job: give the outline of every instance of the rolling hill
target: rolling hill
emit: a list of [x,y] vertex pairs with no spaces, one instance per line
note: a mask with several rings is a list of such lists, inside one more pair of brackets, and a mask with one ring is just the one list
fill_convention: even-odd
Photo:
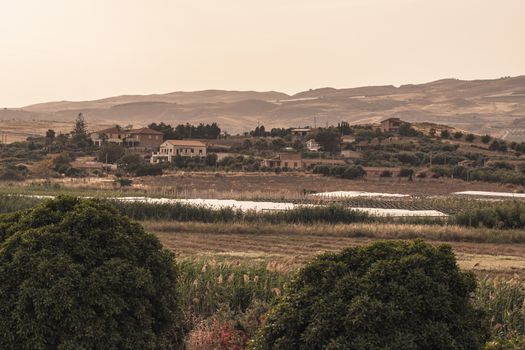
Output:
[[105,126],[113,123],[143,125],[157,120],[172,123],[192,123],[217,121],[222,128],[230,132],[244,131],[253,128],[259,122],[269,128],[314,125],[314,116],[318,125],[333,124],[343,120],[352,123],[363,123],[374,122],[394,115],[408,121],[426,121],[449,125],[472,132],[483,134],[488,133],[497,136],[504,136],[508,139],[525,140],[525,76],[489,80],[468,81],[453,79],[445,79],[423,84],[414,84],[398,86],[373,86],[343,89],[325,88],[310,90],[291,95],[279,92],[233,91],[213,90],[147,95],[125,95],[90,101],[63,101],[38,104],[16,109],[0,109],[0,120],[6,129],[10,121],[51,121],[62,123],[72,122],[77,114],[82,112],[92,127]]

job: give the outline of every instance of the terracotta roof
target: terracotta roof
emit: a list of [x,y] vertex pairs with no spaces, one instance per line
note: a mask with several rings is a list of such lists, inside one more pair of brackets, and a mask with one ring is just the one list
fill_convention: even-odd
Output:
[[134,129],[127,131],[127,133],[132,134],[144,134],[161,135],[165,135],[161,132],[153,129],[147,128],[141,128],[139,129]]
[[101,130],[93,132],[96,133],[100,133],[98,134],[107,133],[122,133],[126,132],[121,128],[119,128],[115,126],[113,127],[108,128]]
[[167,140],[163,143],[168,143],[175,146],[179,146],[198,147],[206,147],[206,145],[204,142],[195,140]]
[[381,121],[381,123],[383,123],[389,121],[401,121],[401,119],[396,117],[390,117],[392,118],[388,118]]
[[302,154],[300,153],[281,153],[280,152],[279,157],[281,160],[301,160],[302,158]]

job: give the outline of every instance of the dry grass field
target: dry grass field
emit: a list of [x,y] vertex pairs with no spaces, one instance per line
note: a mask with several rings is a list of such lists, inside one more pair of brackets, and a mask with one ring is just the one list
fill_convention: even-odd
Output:
[[[418,233],[434,244],[446,243],[452,245],[456,253],[460,267],[484,275],[517,275],[525,276],[525,244],[496,243],[482,243],[478,241],[484,234],[497,234],[486,230],[451,227],[427,227],[428,235],[420,234],[426,227],[414,225],[363,224],[345,225],[320,225],[313,227],[298,225],[259,226],[199,224],[195,223],[153,222],[144,222],[145,228],[156,234],[164,245],[180,256],[211,256],[242,261],[254,261],[273,262],[298,267],[319,253],[338,251],[345,247],[368,244],[375,240],[405,238]],[[523,232],[509,231],[509,235],[523,235]],[[354,235],[349,233],[354,232],[361,231]]]
[[[518,190],[519,186],[505,184],[478,182],[468,182],[452,179],[415,179],[411,182],[404,178],[367,178],[360,180],[349,180],[312,174],[290,172],[278,174],[269,173],[227,172],[172,172],[161,176],[134,178],[132,186],[119,189],[128,192],[132,195],[142,194],[168,196],[183,198],[245,199],[269,199],[290,200],[303,198],[305,191],[325,192],[334,191],[363,191],[408,194],[416,196],[424,196],[447,195],[454,192],[471,190],[511,192]],[[57,183],[66,188],[82,188],[100,190],[115,190],[114,177],[99,178],[32,180],[27,181],[26,185],[45,182]]]
[[211,193],[239,193],[254,194],[259,193],[265,196],[272,194],[302,194],[304,190],[320,192],[335,191],[363,191],[396,193],[418,195],[445,195],[453,192],[469,190],[500,191],[512,192],[517,186],[492,183],[468,182],[450,179],[416,179],[411,182],[403,178],[369,178],[361,180],[349,180],[312,174],[294,173],[273,174],[249,173],[212,173],[181,172],[173,174],[169,174],[159,177],[151,177],[138,180],[138,187],[164,189],[176,189],[187,192],[200,192],[204,189]]

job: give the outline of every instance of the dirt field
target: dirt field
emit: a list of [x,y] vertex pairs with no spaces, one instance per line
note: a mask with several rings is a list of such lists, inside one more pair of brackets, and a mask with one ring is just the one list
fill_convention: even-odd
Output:
[[[370,244],[374,239],[333,236],[303,235],[285,233],[279,234],[239,234],[154,232],[164,245],[180,256],[193,255],[212,255],[231,258],[270,261],[279,261],[298,266],[320,253],[336,251],[348,246]],[[496,244],[453,242],[440,242],[432,241],[432,244],[446,243],[452,245],[457,255],[458,261],[461,268],[483,274],[517,274],[525,276],[525,245],[519,244]]]

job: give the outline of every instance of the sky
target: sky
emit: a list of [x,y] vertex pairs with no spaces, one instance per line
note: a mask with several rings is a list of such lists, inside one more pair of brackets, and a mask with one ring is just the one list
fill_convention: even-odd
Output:
[[87,100],[125,94],[143,94],[212,89],[275,91],[295,93],[313,88],[420,83],[446,78],[486,79],[525,74],[525,0],[191,0],[0,0],[0,107],[20,107],[35,103],[59,100]]

